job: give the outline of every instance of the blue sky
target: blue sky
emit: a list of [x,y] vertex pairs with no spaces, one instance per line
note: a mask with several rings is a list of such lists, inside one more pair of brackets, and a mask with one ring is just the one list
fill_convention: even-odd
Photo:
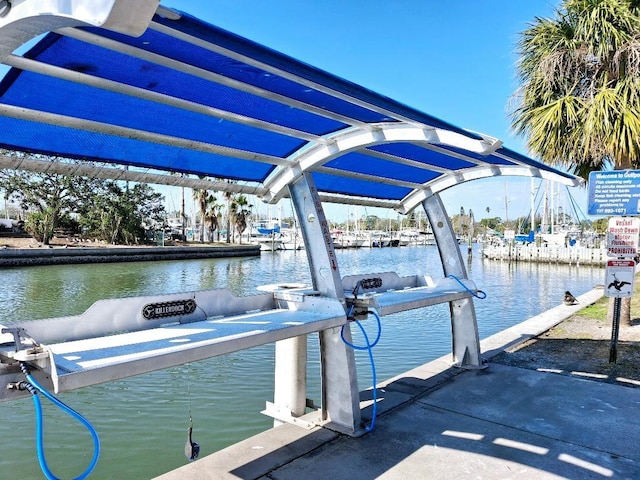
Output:
[[[512,135],[507,110],[509,99],[518,87],[515,69],[517,58],[515,47],[519,35],[535,17],[552,17],[559,2],[544,0],[515,0],[455,1],[401,0],[393,1],[371,0],[272,0],[172,0],[163,4],[192,14],[206,21],[284,53],[459,126],[501,139],[507,147],[528,155],[523,140]],[[500,179],[474,181],[448,190],[441,195],[450,215],[472,208],[476,217],[495,216],[513,218],[527,214],[530,209],[530,179],[509,177],[507,181]],[[583,212],[587,210],[585,189],[570,189]],[[329,218],[346,216],[346,210],[327,205]]]
[[[187,12],[208,22],[351,81],[458,126],[499,138],[505,146],[528,156],[524,141],[511,132],[507,111],[510,98],[518,88],[516,44],[520,34],[537,17],[553,17],[560,0],[453,0],[445,1],[423,0],[162,0],[163,5]],[[529,215],[531,183],[529,178],[507,177],[468,182],[443,192],[441,196],[451,217],[463,209],[473,209],[476,219],[487,217],[513,218]],[[165,196],[168,211],[179,210],[180,189],[156,186]],[[583,221],[587,208],[587,190],[573,187],[570,191],[580,210],[579,219]],[[342,221],[350,214],[346,207],[327,204],[324,209],[331,220]],[[368,208],[357,215],[372,214],[385,218],[397,218],[394,211]],[[256,200],[256,211],[273,214],[277,210]],[[566,188],[562,187],[558,203],[569,205]],[[287,201],[283,208],[284,217],[292,213]]]

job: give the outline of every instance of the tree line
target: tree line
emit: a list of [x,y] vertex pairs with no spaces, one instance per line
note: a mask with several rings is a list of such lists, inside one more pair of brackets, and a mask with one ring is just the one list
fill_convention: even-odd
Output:
[[[0,171],[0,189],[4,194],[6,200],[18,205],[24,213],[24,230],[39,242],[48,245],[56,233],[66,233],[103,241],[112,244],[141,244],[148,240],[148,232],[165,228],[167,214],[164,204],[164,197],[147,184],[102,179],[52,173],[27,172],[4,169]],[[252,208],[246,196],[224,191],[222,201],[211,190],[193,189],[193,196],[199,210],[198,238],[200,242],[213,241],[217,230],[217,239],[220,240],[220,228],[226,219],[226,241],[231,242],[236,232],[240,238],[247,227]],[[186,225],[183,200],[182,221]]]
[[135,184],[131,186],[125,182],[51,173],[39,173],[8,170],[0,170],[0,189],[4,191],[6,199],[18,204],[26,214],[24,218],[24,229],[39,242],[48,245],[55,233],[62,231],[72,234],[80,234],[88,238],[100,240],[113,244],[139,244],[145,242],[147,230],[156,225],[162,225],[166,216],[162,195],[146,184]]

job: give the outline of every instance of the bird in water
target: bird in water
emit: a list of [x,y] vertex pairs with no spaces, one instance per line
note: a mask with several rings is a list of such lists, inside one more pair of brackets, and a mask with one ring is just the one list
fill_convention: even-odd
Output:
[[192,440],[192,423],[190,420],[190,424],[188,430],[188,434],[187,439],[184,450],[185,455],[190,462],[196,460],[199,454],[200,448],[199,444]]
[[573,294],[572,295],[570,291],[565,291],[564,300],[564,304],[568,306],[577,305],[575,304],[579,303],[578,301]]

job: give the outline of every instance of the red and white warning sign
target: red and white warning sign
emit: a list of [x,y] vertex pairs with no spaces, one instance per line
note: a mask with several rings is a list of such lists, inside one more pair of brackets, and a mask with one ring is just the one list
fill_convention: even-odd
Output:
[[634,289],[635,265],[635,261],[630,259],[623,259],[613,260],[607,260],[605,276],[605,284],[604,295],[607,297],[621,297],[619,298],[631,297]]
[[613,217],[609,219],[608,228],[607,255],[611,257],[632,257],[637,256],[640,237],[640,218],[636,217]]

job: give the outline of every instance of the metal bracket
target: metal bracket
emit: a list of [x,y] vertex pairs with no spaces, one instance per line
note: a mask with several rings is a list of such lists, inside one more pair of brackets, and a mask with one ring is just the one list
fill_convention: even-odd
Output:
[[11,364],[17,362],[26,362],[31,363],[42,369],[46,368],[50,354],[46,348],[40,345],[26,334],[26,330],[21,327],[3,327],[0,331],[1,334],[11,334],[13,337],[13,349],[9,343],[6,347],[0,347],[0,363],[4,363]]
[[379,305],[375,294],[371,293],[360,294],[356,296],[349,292],[345,292],[344,295],[346,304],[348,308],[353,306],[356,313],[358,309],[367,311],[366,310],[370,308],[378,309]]
[[294,417],[289,409],[283,408],[279,408],[273,403],[267,401],[265,410],[261,411],[261,413],[278,421],[302,427],[309,430],[320,426],[320,411],[312,412],[300,417]]
[[26,335],[26,329],[19,327],[5,327],[1,329],[0,333],[5,334],[11,334],[14,340],[15,350],[17,352],[23,349],[21,339],[22,334]]

